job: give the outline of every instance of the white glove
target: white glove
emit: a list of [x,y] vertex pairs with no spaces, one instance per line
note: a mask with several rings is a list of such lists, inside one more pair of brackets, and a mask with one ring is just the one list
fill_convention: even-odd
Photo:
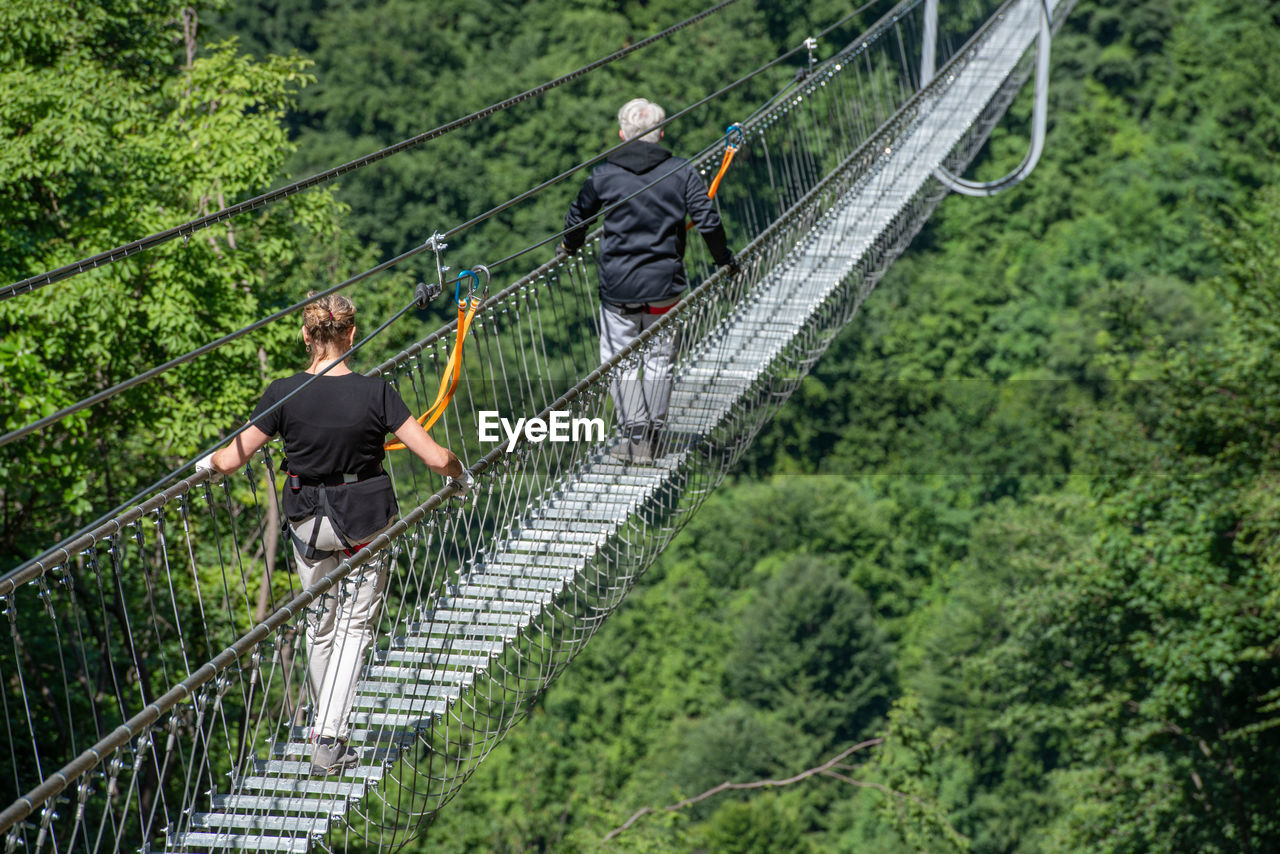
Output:
[[211,452],[198,460],[195,465],[196,472],[208,471],[210,474],[209,482],[215,484],[221,481],[222,477],[222,473],[213,465],[213,457],[215,452]]
[[450,483],[458,487],[453,497],[460,498],[464,497],[474,489],[475,485],[475,481],[473,476],[469,471],[464,468],[462,474],[456,477],[450,478]]

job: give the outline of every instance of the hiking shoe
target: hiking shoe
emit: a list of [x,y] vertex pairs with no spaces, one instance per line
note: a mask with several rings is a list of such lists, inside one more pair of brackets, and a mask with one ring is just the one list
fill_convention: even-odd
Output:
[[630,451],[630,462],[634,464],[651,464],[654,460],[654,455],[651,440],[647,437],[633,438],[629,439]]
[[615,459],[626,464],[645,464],[653,462],[653,456],[648,426],[632,426],[627,433],[618,439],[608,451],[609,455]]
[[644,437],[637,438],[633,437],[622,437],[608,450],[608,454],[615,459],[625,464],[646,464],[654,462],[649,440]]
[[631,439],[627,436],[623,436],[615,441],[608,449],[607,454],[620,462],[627,463],[631,463]]
[[692,434],[676,432],[662,427],[651,427],[648,435],[649,453],[655,459],[660,459],[671,454],[683,452],[691,446],[694,438]]
[[355,768],[359,763],[359,756],[357,752],[344,742],[322,736],[317,742],[313,753],[311,767],[313,774],[329,775],[345,773]]

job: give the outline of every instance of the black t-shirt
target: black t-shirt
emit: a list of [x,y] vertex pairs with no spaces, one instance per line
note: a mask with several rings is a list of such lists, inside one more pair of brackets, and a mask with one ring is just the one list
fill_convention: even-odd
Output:
[[[384,380],[355,373],[339,376],[320,376],[308,387],[256,423],[265,434],[283,436],[285,453],[291,473],[309,477],[322,477],[336,474],[364,472],[382,462],[385,455],[383,447],[386,436],[402,425],[410,416],[410,411],[394,388]],[[271,383],[253,413],[254,418],[314,376],[302,372]]]
[[[347,473],[362,475],[368,479],[347,484],[284,489],[284,513],[294,523],[322,512],[329,517],[338,531],[353,546],[387,525],[397,513],[394,491],[387,475],[367,477],[385,459],[384,438],[412,416],[397,391],[382,379],[353,373],[339,376],[323,376],[256,423],[268,435],[282,434],[289,472],[305,477],[320,478]],[[304,372],[271,383],[254,412],[254,419],[313,376]]]

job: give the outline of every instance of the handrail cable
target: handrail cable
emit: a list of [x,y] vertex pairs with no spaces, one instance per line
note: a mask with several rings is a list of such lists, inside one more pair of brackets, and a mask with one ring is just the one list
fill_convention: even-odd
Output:
[[688,27],[726,8],[738,0],[724,0],[668,28],[560,77],[408,139],[261,195],[135,241],[0,288],[0,301],[114,262],[162,244],[181,236],[186,237],[206,227],[229,219],[243,212],[261,207],[333,179],[456,130],[572,81]]

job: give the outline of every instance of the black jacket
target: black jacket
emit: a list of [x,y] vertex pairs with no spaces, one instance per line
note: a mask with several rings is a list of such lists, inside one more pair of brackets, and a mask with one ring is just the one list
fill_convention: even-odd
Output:
[[654,144],[637,140],[613,153],[593,171],[566,215],[565,227],[583,226],[566,234],[564,244],[569,251],[575,251],[584,244],[588,225],[602,208],[609,207],[653,183],[653,186],[606,214],[600,260],[601,299],[613,303],[637,303],[657,301],[675,296],[689,285],[683,262],[686,240],[686,215],[693,220],[719,266],[732,261],[722,223],[707,193],[707,188],[691,164]]

